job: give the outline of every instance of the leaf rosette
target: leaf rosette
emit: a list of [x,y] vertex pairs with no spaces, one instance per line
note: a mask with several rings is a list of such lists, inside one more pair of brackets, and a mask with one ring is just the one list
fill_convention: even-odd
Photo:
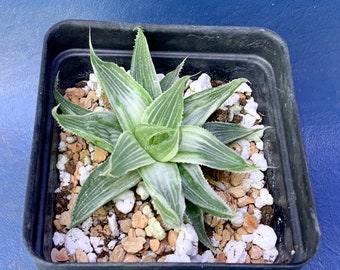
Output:
[[182,98],[190,76],[179,77],[184,61],[174,70],[165,75],[161,81],[157,80],[156,72],[145,36],[142,30],[138,28],[129,73],[114,63],[101,60],[95,53],[90,39],[90,57],[93,70],[113,110],[109,111],[93,112],[72,103],[63,98],[55,85],[54,94],[58,104],[52,111],[52,115],[61,127],[108,151],[111,156],[91,173],[79,192],[71,217],[71,227],[78,225],[100,207],[121,193],[135,186],[143,180],[154,206],[167,226],[178,230],[184,222],[190,222],[195,228],[201,242],[210,248],[212,247],[204,231],[203,212],[225,219],[230,219],[235,215],[227,203],[222,200],[204,178],[200,165],[216,169],[234,172],[244,172],[256,169],[230,148],[226,144],[257,132],[259,129],[248,129],[238,125],[218,122],[206,122],[212,113],[217,110],[226,99],[242,84],[247,82],[245,78],[236,79],[228,83],[196,93],[186,98]]

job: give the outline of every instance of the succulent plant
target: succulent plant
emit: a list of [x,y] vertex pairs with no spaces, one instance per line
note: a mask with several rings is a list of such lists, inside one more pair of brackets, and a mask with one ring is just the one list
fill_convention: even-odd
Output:
[[216,193],[203,176],[201,165],[220,170],[235,172],[244,172],[256,169],[225,144],[259,131],[257,129],[248,129],[235,124],[220,122],[206,122],[212,113],[243,83],[248,81],[243,78],[235,79],[228,83],[196,93],[186,98],[182,98],[190,76],[178,77],[185,60],[174,70],[165,75],[162,80],[158,81],[146,38],[140,27],[137,32],[129,73],[114,63],[101,60],[95,53],[90,39],[90,58],[93,69],[113,110],[109,111],[92,112],[68,101],[57,91],[57,78],[54,93],[58,105],[52,109],[52,114],[61,127],[108,151],[111,156],[90,174],[80,191],[72,211],[71,227],[80,224],[97,209],[121,193],[135,186],[142,180],[151,197],[153,205],[160,215],[165,225],[178,230],[185,221],[193,225],[202,243],[212,248],[204,229],[203,212],[225,219],[231,218],[234,214],[228,205]]

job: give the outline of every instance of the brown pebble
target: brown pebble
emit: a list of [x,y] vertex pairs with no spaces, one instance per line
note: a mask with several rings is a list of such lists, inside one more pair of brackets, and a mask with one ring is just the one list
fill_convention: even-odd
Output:
[[175,230],[170,230],[168,233],[168,242],[171,247],[176,247],[176,244],[178,236],[178,232],[174,231]]
[[65,262],[69,260],[70,259],[67,252],[66,248],[62,248],[57,255],[57,258],[56,258],[58,262]]
[[135,238],[136,238],[136,236],[135,229],[131,228],[130,228],[128,232],[128,237]]
[[78,88],[74,87],[72,88],[67,88],[65,92],[65,98],[66,98],[74,103],[79,105],[80,101],[79,103],[80,98],[81,98],[85,95],[85,91],[81,88]]
[[111,262],[122,262],[124,260],[126,253],[126,252],[121,244],[119,245],[117,245],[114,249],[110,255],[109,260]]
[[240,185],[242,181],[248,174],[246,173],[231,173],[230,180],[231,185],[234,187],[236,187]]
[[260,259],[263,255],[263,251],[259,246],[255,245],[253,245],[250,250],[249,252],[250,258],[255,260]]
[[141,261],[144,262],[156,262],[156,258],[150,255],[146,255],[148,256],[143,257]]
[[136,237],[140,237],[145,238],[146,237],[146,233],[143,229],[137,228],[136,230],[135,228],[135,233]]
[[126,237],[122,242],[122,245],[125,251],[132,254],[136,254],[137,253],[143,249],[143,246],[146,241],[145,238],[139,237],[134,238],[130,237]]
[[230,194],[235,198],[240,198],[246,195],[245,190],[243,186],[239,186],[237,187],[233,187],[229,189],[228,190],[229,194]]
[[62,213],[61,214],[59,220],[60,224],[65,226],[69,226],[71,223],[71,211],[69,210],[70,211],[65,211]]
[[160,245],[160,241],[157,239],[150,239],[150,247],[153,252],[155,252],[159,249]]
[[226,261],[226,257],[224,253],[222,252],[221,252],[217,254],[215,262],[217,263],[221,262],[219,263],[225,263]]
[[213,235],[213,236],[216,240],[220,242],[223,238],[223,236],[214,232]]
[[60,223],[59,219],[55,219],[53,222],[54,225],[57,231],[61,231],[63,228],[63,227]]
[[77,153],[81,151],[82,149],[82,145],[78,142],[74,142],[76,143],[67,144],[67,148],[71,150],[73,153]]
[[132,220],[132,224],[131,224],[133,228],[137,228],[144,229],[148,224],[148,218],[140,211],[138,211],[134,213],[131,219]]
[[128,254],[130,253],[126,254],[125,258],[124,258],[123,262],[132,263],[139,262],[140,260],[136,255],[132,254]]
[[108,156],[108,152],[101,148],[96,146],[95,149],[94,153],[92,158],[93,162],[99,163],[104,161],[107,157]]
[[76,254],[75,252],[76,257],[76,261],[79,262],[85,263],[88,262],[88,258],[86,253],[82,250],[80,249],[76,249]]
[[264,263],[264,259],[262,258],[258,258],[260,259],[251,259],[251,263],[254,264],[263,264]]
[[258,221],[255,216],[251,215],[247,213],[246,212],[243,224],[243,228],[244,228],[246,232],[251,233],[252,233],[257,229],[259,224]]
[[61,248],[63,249],[59,250],[55,248],[53,248],[51,252],[51,260],[54,262],[64,262],[69,261],[70,258],[69,257],[67,254],[67,252],[66,248]]
[[85,149],[86,150],[82,150],[79,154],[79,159],[82,160],[86,157],[89,156],[90,156],[89,150]]
[[167,256],[163,256],[161,257],[156,261],[159,262],[165,262]]
[[131,219],[124,219],[120,221],[120,230],[124,233],[128,233],[128,232],[132,225],[132,223]]
[[239,208],[241,208],[250,204],[251,204],[255,203],[255,199],[249,196],[246,195],[238,199],[237,204]]

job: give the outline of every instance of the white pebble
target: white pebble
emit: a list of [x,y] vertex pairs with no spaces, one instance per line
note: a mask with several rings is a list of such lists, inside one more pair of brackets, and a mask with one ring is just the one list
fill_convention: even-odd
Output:
[[140,196],[143,201],[147,199],[150,196],[146,189],[144,182],[140,181],[142,182],[139,182],[136,189],[136,193]]
[[108,244],[108,248],[111,250],[113,250],[115,247],[118,241],[116,240],[111,240]]
[[79,168],[79,174],[80,176],[79,181],[81,186],[83,186],[83,185],[87,179],[91,172],[94,167],[91,165],[86,165],[88,166],[83,166]]
[[244,115],[241,122],[240,121],[240,125],[245,127],[247,128],[251,128],[254,124],[256,122],[256,118],[253,116],[249,114],[245,114],[247,115]]
[[116,217],[116,216],[113,212],[110,214],[112,215],[107,217],[109,228],[110,228],[112,237],[116,238],[117,237],[118,237],[120,233],[119,228]]
[[239,227],[243,225],[244,220],[245,216],[244,212],[243,212],[239,210],[238,210],[234,216],[230,220],[231,224],[237,227]]
[[242,83],[236,90],[236,92],[246,93],[244,94],[249,95],[252,93],[252,90],[250,86],[246,83]]
[[278,251],[275,246],[274,248],[268,250],[264,250],[263,257],[264,261],[267,263],[273,263],[278,255]]
[[223,251],[227,258],[226,262],[229,263],[245,263],[246,259],[247,252],[246,251],[246,243],[242,241],[238,241],[232,240],[228,242]]
[[246,243],[252,242],[253,240],[253,234],[242,234],[242,241]]
[[55,246],[60,246],[64,245],[65,241],[65,234],[57,232],[54,232],[53,237],[53,242]]
[[156,76],[157,76],[157,80],[160,82],[165,76],[163,73],[157,73]]
[[236,142],[241,146],[242,150],[240,155],[242,155],[240,156],[246,160],[249,159],[250,153],[250,143],[249,141],[244,139],[241,139]]
[[264,185],[264,175],[260,170],[256,170],[249,173],[249,178],[251,181],[251,186],[254,188],[258,189],[262,189]]
[[92,252],[87,254],[88,260],[88,262],[93,263],[95,263],[97,260],[97,255],[94,253]]
[[190,85],[190,89],[191,88],[193,92],[199,92],[208,89],[212,87],[211,84],[211,79],[209,75],[205,73],[202,73],[197,80],[193,81]]
[[208,250],[204,252],[201,256],[201,262],[204,263],[213,263],[215,262],[215,258],[213,252],[212,254],[211,250]]
[[68,172],[62,171],[60,171],[59,176],[60,182],[60,186],[62,187],[67,186],[69,185],[71,180],[71,176]]
[[249,114],[253,116],[258,120],[262,118],[261,117],[257,112],[258,104],[253,100],[255,99],[252,98],[248,99],[246,105],[244,106],[244,110]]
[[80,249],[87,253],[91,252],[93,251],[92,247],[90,243],[89,237],[87,237],[83,231],[78,228],[73,228],[67,232],[65,238],[65,248],[66,248],[69,255],[73,255],[76,251],[76,249]]
[[255,208],[254,210],[254,214],[253,215],[257,220],[260,224],[262,218],[262,214],[260,209]]
[[171,254],[166,256],[165,262],[179,262],[177,263],[182,262],[183,263],[187,262],[191,262],[190,257],[184,254],[182,255]]
[[264,188],[262,188],[258,197],[256,198],[255,202],[255,206],[260,209],[261,208],[266,205],[272,205],[273,203],[273,198],[271,194],[269,193],[268,189]]
[[213,247],[219,247],[219,242],[213,235],[210,239],[211,243]]
[[179,256],[184,255],[186,255],[190,257],[195,256],[198,254],[198,237],[195,230],[191,224],[183,224],[182,226],[176,242],[176,247],[175,254]]
[[81,225],[81,227],[85,234],[88,235],[89,233],[89,231],[91,227],[93,224],[93,222],[92,217],[90,217],[84,221]]
[[63,152],[67,150],[67,146],[65,142],[64,141],[60,141],[60,144],[59,142],[58,148],[59,152]]
[[57,169],[60,171],[65,171],[65,165],[69,160],[66,155],[60,154],[58,156],[58,160],[56,164]]
[[250,159],[256,167],[257,167],[261,170],[263,171],[267,170],[268,167],[267,162],[263,154],[261,153],[253,153],[251,157],[250,158]]
[[103,239],[102,239],[99,237],[90,237],[90,244],[91,242],[93,249],[94,247],[94,251],[98,254],[101,254],[103,250],[104,243]]
[[253,232],[254,238],[253,243],[265,250],[269,250],[274,248],[277,240],[277,237],[274,230],[270,226],[266,225],[260,224],[257,229]]
[[234,93],[219,107],[222,109],[227,109],[228,106],[238,105],[239,103],[240,96],[236,93]]
[[134,192],[130,190],[128,190],[123,192],[113,199],[114,202],[118,210],[122,213],[126,214],[130,212],[133,208],[135,203],[135,199]]
[[77,141],[77,137],[75,136],[69,136],[67,137],[66,138],[66,142],[71,144]]

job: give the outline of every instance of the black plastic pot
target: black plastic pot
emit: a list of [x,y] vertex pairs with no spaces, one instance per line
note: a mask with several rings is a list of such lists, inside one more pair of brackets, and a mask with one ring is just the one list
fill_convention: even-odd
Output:
[[274,33],[263,28],[160,25],[142,25],[148,40],[157,71],[164,72],[174,69],[184,57],[189,56],[182,74],[194,74],[200,71],[208,73],[213,79],[227,80],[240,77],[247,77],[252,84],[253,94],[259,105],[259,111],[264,114],[264,124],[273,127],[265,132],[264,141],[266,158],[271,169],[268,169],[268,186],[274,198],[275,215],[273,225],[278,237],[277,247],[280,254],[273,265],[198,264],[150,263],[127,264],[119,263],[87,264],[56,264],[51,262],[50,255],[52,244],[54,209],[54,193],[57,183],[57,172],[55,166],[57,156],[58,132],[50,113],[54,103],[52,90],[54,80],[59,70],[60,88],[72,87],[76,81],[87,79],[91,69],[88,46],[88,36],[90,27],[94,47],[101,57],[114,61],[120,65],[129,67],[135,34],[133,30],[136,26],[131,24],[87,21],[64,21],[53,26],[47,34],[44,42],[35,126],[27,190],[23,232],[24,240],[38,267],[42,269],[87,268],[160,268],[179,269],[212,268],[216,269],[225,268],[300,268],[318,251],[320,235],[299,125],[287,47],[283,41]]

